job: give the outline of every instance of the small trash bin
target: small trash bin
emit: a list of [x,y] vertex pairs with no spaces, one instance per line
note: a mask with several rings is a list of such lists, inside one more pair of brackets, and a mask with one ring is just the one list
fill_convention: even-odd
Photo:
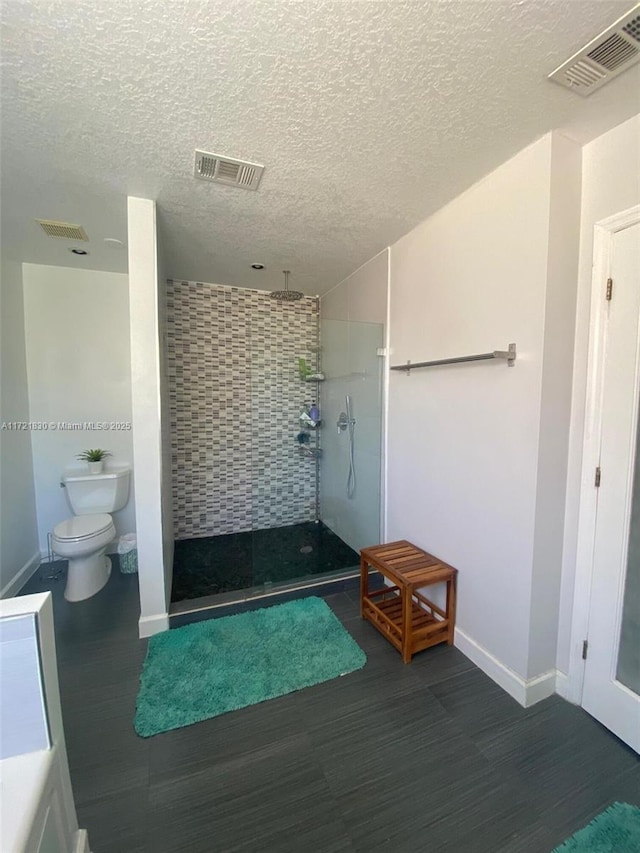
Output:
[[137,573],[138,569],[137,558],[137,542],[136,535],[132,533],[122,535],[119,540],[118,547],[119,563],[121,573],[129,574],[130,573]]

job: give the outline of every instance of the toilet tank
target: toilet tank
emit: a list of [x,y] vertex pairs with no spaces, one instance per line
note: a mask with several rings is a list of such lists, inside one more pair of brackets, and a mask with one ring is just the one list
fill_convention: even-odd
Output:
[[63,483],[66,488],[67,496],[74,514],[83,515],[102,513],[112,513],[124,507],[128,501],[131,470],[127,468],[120,468],[106,471],[100,474],[66,473],[63,477]]

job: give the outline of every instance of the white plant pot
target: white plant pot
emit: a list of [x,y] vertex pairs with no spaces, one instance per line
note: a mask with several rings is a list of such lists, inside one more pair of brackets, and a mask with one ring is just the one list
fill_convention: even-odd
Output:
[[97,474],[102,473],[103,469],[104,462],[102,461],[88,462],[89,473],[93,474]]

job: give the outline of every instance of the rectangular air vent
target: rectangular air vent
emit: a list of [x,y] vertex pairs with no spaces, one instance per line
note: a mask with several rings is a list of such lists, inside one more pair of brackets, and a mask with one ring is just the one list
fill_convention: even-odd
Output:
[[640,60],[640,3],[634,8],[551,73],[548,79],[560,84],[583,96],[590,94]]
[[196,150],[195,154],[194,175],[198,179],[221,183],[231,186],[252,190],[257,190],[264,168],[264,166],[224,156]]
[[58,221],[37,219],[37,221],[48,236],[53,237],[67,239],[77,241],[88,241],[88,237],[82,226]]

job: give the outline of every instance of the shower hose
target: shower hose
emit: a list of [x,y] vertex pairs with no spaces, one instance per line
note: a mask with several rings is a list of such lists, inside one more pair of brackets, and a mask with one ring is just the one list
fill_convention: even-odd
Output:
[[348,426],[349,446],[349,469],[347,481],[347,497],[352,498],[355,492],[356,484],[356,476],[354,460],[354,437],[355,421],[352,416],[351,399],[350,395],[346,395],[345,400]]

